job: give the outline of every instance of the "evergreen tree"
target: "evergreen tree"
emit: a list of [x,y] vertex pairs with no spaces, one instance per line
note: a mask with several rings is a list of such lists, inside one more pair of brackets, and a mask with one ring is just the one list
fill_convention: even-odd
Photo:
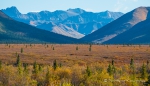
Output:
[[62,67],[62,63],[61,64],[60,62],[59,67]]
[[27,73],[28,73],[27,64],[24,64],[24,72]]
[[114,60],[112,58],[112,70],[114,74],[116,71],[116,69],[114,65]]
[[43,66],[39,65],[39,71],[42,71],[42,67]]
[[56,70],[58,66],[57,63],[56,59],[55,61],[54,59],[53,65],[53,69]]
[[35,74],[35,78],[36,77],[39,71],[39,67],[36,61],[35,61],[33,65],[33,73]]
[[23,48],[21,48],[20,52],[23,53]]
[[91,76],[91,71],[88,65],[86,71],[86,72],[88,76]]
[[33,69],[35,69],[37,65],[37,64],[36,60],[33,65]]
[[134,61],[131,57],[130,66],[132,68],[134,68]]
[[78,50],[78,46],[77,45],[76,50]]
[[16,51],[16,54],[15,52],[17,58],[18,54]]
[[112,64],[114,67],[114,60],[112,58]]
[[17,67],[20,63],[20,58],[19,53],[17,57],[16,63]]
[[24,71],[28,70],[27,69],[27,64],[24,64]]
[[90,44],[89,51],[93,50],[92,49],[92,44]]
[[89,51],[91,51],[91,47],[90,46]]
[[36,64],[36,60],[33,65],[33,72],[32,70],[33,75],[33,79],[35,79],[36,80],[38,76],[39,71],[39,67],[37,63]]
[[142,79],[146,79],[148,74],[147,73],[147,69],[144,63],[142,66],[141,73],[141,77]]
[[149,74],[148,79],[144,84],[145,86],[149,86],[150,84],[150,76]]
[[18,65],[18,70],[19,74],[22,74],[23,73],[22,64],[20,61]]
[[114,60],[112,60],[111,64],[108,65],[107,71],[111,77],[112,74],[113,76],[116,71],[116,69],[114,65]]
[[112,65],[109,64],[107,70],[107,71],[110,76],[113,75],[113,70]]
[[135,80],[136,76],[135,78],[135,69],[134,65],[134,61],[131,57],[130,66],[130,72],[131,76],[130,74],[131,80]]
[[48,68],[47,67],[47,71],[45,79],[45,86],[49,86],[50,82],[50,73]]

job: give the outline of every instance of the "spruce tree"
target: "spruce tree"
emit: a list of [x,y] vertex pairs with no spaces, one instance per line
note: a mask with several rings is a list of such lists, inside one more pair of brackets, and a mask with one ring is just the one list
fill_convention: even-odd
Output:
[[36,64],[36,60],[33,65],[33,72],[32,70],[33,75],[33,79],[37,79],[39,71],[39,67],[37,63]]
[[91,71],[88,65],[86,70],[87,76],[91,76]]
[[33,69],[35,69],[37,65],[37,64],[36,60],[33,65]]
[[22,74],[23,73],[22,64],[20,61],[18,65],[18,70],[19,74]]
[[107,71],[110,76],[114,75],[114,74],[116,71],[116,69],[114,65],[114,60],[112,60],[111,64],[108,65]]
[[145,86],[149,86],[150,84],[150,76],[149,74],[148,79],[144,84]]
[[42,65],[39,65],[39,71],[42,71]]
[[24,64],[24,71],[27,70],[27,64]]
[[112,65],[109,64],[107,70],[108,74],[111,76],[113,73]]
[[78,50],[78,46],[77,45],[76,50]]
[[33,65],[33,72],[35,75],[36,78],[37,76],[37,75],[39,72],[39,66],[36,61],[35,61]]
[[62,63],[61,64],[60,62],[59,67],[62,67]]
[[24,72],[27,73],[28,73],[28,71],[27,66],[29,65],[25,64],[24,65]]
[[16,63],[17,67],[20,63],[20,57],[18,53]]
[[21,48],[20,52],[23,53],[23,48]]
[[112,64],[114,67],[114,60],[112,58]]
[[131,79],[134,80],[135,80],[135,69],[134,65],[134,61],[131,57],[130,63],[130,67]]
[[147,73],[147,69],[145,65],[146,64],[143,64],[141,70],[141,77],[142,79],[146,79],[148,74]]
[[133,58],[131,58],[130,65],[131,68],[134,68],[134,62]]
[[48,68],[47,67],[47,71],[45,79],[45,86],[49,86],[50,82],[50,72]]
[[57,63],[56,59],[55,61],[54,59],[53,65],[53,69],[56,70],[58,66]]
[[89,49],[90,52],[92,50],[90,46]]

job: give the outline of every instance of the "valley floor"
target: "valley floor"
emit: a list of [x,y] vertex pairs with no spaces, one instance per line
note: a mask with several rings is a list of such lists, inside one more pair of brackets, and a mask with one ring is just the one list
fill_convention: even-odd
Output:
[[[38,84],[42,84],[38,86],[59,86],[60,84],[63,86],[102,86],[112,86],[141,86],[148,80],[147,76],[148,78],[150,71],[150,63],[149,65],[150,57],[150,46],[148,45],[89,45],[57,44],[1,44],[0,47],[0,62],[1,60],[0,69],[0,85],[6,85],[15,84],[13,85],[19,84],[23,84],[31,86],[37,86]],[[15,80],[11,79],[12,77],[18,79],[22,79],[23,81],[22,82],[18,82]],[[27,74],[24,70],[28,71],[28,73]],[[17,62],[19,57],[19,63]]]

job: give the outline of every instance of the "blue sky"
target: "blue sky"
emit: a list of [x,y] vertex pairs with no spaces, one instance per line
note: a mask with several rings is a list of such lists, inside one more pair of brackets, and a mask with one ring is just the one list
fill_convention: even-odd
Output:
[[143,6],[150,6],[150,0],[1,0],[0,3],[0,9],[4,9],[8,7],[15,6],[16,6],[21,13],[34,12],[38,12],[42,10],[47,10],[53,12],[51,11],[60,10],[66,10],[70,8],[81,8],[87,11],[98,12],[109,10],[110,11],[115,11],[115,12],[119,11],[125,13],[130,11],[138,7]]

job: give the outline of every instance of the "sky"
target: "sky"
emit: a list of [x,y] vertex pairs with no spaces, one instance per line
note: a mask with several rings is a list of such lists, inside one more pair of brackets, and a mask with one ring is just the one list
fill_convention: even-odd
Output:
[[94,12],[100,12],[108,10],[109,11],[117,12],[121,12],[126,13],[138,7],[143,6],[150,6],[150,0],[0,0],[0,9],[6,9],[7,7],[16,6],[17,8],[20,12],[26,14],[24,13],[33,12],[37,12],[45,10],[53,12],[53,11],[58,10],[66,10],[72,8],[70,9],[78,8],[85,9],[83,10]]

